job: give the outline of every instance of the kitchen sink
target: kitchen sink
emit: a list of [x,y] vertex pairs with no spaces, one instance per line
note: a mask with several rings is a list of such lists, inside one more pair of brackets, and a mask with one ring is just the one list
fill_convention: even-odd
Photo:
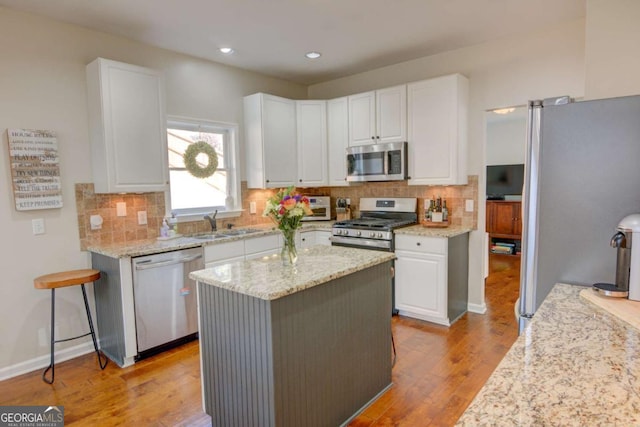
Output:
[[218,231],[218,235],[227,236],[238,236],[243,235],[260,232],[262,230],[254,229],[230,229],[226,230]]
[[213,240],[223,238],[229,236],[226,236],[218,234],[206,233],[208,234],[203,234],[195,235],[191,236],[192,238],[200,240]]
[[262,231],[258,229],[228,229],[215,232],[193,235],[192,238],[200,240],[213,240],[245,235]]

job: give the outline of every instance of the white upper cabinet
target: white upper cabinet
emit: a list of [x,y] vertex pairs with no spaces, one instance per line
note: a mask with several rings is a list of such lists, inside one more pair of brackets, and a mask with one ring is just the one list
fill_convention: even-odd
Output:
[[164,85],[161,73],[155,70],[99,58],[87,65],[86,71],[88,92],[88,107],[93,179],[96,193],[148,192],[165,191],[168,187],[168,169]]
[[350,145],[361,145],[384,142],[407,141],[407,90],[406,85],[401,85],[384,89],[348,96],[348,112]]
[[244,98],[244,114],[247,181],[248,188],[272,188],[285,187],[297,184],[297,168],[296,101],[261,93],[257,93]]
[[346,163],[346,152],[349,142],[348,103],[347,97],[343,97],[327,101],[328,148],[329,186],[346,186],[349,184],[346,179],[347,166]]
[[304,100],[300,101],[296,101],[297,123],[298,186],[320,186],[328,184],[327,149],[327,102],[323,100]]
[[468,80],[460,74],[446,76],[413,83],[407,84],[408,116],[408,169],[410,185],[467,185],[467,168],[466,164],[467,144]]

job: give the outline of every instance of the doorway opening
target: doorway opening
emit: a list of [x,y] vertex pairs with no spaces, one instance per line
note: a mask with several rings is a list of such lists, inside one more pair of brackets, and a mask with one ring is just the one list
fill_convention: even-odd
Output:
[[485,284],[485,295],[497,292],[504,293],[505,298],[516,300],[519,292],[522,221],[521,205],[526,145],[527,117],[527,106],[520,106],[487,111],[485,115],[486,127],[485,185],[484,192],[486,203],[486,220],[488,269]]

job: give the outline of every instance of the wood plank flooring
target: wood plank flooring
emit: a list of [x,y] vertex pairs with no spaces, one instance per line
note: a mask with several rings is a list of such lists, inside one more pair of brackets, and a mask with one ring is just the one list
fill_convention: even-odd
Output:
[[[393,371],[393,387],[352,422],[350,426],[449,426],[454,424],[501,360],[517,336],[517,328],[513,313],[513,305],[518,295],[519,259],[512,257],[491,258],[491,272],[486,285],[487,314],[483,315],[467,313],[450,328],[443,327],[407,318],[393,317],[392,324],[397,352],[397,361]],[[87,355],[56,365],[56,382],[50,386],[41,381],[40,370],[0,382],[0,405],[64,405],[66,426],[96,425],[101,426],[211,426],[211,419],[202,411],[199,374],[199,349],[197,341],[181,347],[140,362],[129,368],[121,369],[111,362],[104,371],[100,371],[95,354]]]

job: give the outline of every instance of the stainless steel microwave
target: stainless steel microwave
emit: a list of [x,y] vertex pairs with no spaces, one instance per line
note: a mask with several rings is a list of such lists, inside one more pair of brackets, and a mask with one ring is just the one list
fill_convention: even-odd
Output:
[[394,142],[348,147],[347,150],[347,181],[354,181],[358,182],[367,181],[386,181],[403,180],[407,179],[407,142]]

